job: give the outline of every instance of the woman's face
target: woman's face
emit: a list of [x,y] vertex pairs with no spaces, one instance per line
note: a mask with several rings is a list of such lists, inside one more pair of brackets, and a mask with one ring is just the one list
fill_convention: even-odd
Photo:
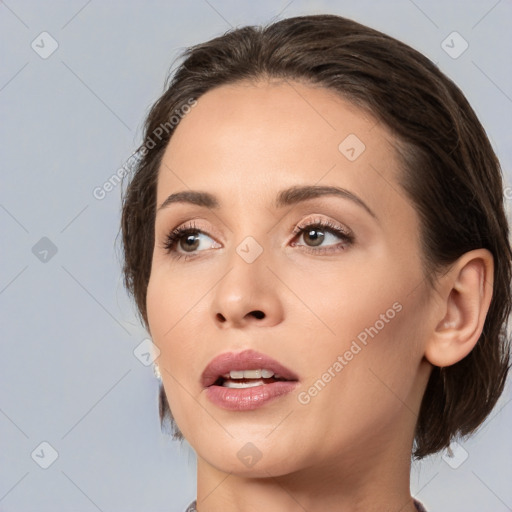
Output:
[[[147,312],[152,339],[162,353],[158,359],[169,404],[178,426],[203,462],[225,472],[257,475],[284,474],[314,466],[364,462],[401,450],[408,456],[420,402],[431,367],[423,357],[429,325],[429,295],[420,260],[418,216],[397,181],[399,167],[390,133],[375,119],[329,91],[295,82],[224,85],[205,94],[180,122],[164,154],[158,179],[154,253],[147,295]],[[249,388],[218,386],[205,388],[201,375],[212,359],[224,353],[240,353],[249,348],[266,355],[293,372],[298,381],[281,384],[266,382]],[[158,209],[171,194],[193,191],[214,195],[217,206],[173,200]],[[293,187],[337,187],[341,194],[282,194]],[[164,247],[169,233],[180,227],[196,229],[170,244],[170,251]],[[272,400],[251,401],[249,397],[273,396]]]

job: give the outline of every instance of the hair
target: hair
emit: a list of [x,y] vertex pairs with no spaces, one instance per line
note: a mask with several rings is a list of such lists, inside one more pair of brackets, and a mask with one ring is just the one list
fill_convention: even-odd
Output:
[[[181,63],[166,81],[164,93],[151,107],[144,126],[143,142],[123,197],[121,225],[124,256],[123,274],[126,288],[135,300],[139,317],[149,330],[146,306],[146,296],[153,252],[157,178],[162,156],[173,132],[162,127],[204,93],[216,87],[243,81],[276,80],[297,81],[333,91],[356,106],[369,112],[397,138],[396,152],[400,166],[399,183],[419,215],[421,252],[425,278],[431,289],[435,289],[436,277],[460,256],[473,249],[487,248],[494,257],[493,295],[480,338],[472,351],[460,361],[449,367],[433,367],[421,404],[415,432],[413,456],[419,459],[448,447],[452,439],[472,434],[491,412],[503,390],[509,368],[510,348],[507,326],[511,305],[511,252],[500,165],[483,128],[461,90],[426,57],[407,45],[385,34],[351,20],[335,15],[314,15],[289,18],[264,26],[247,26],[232,30],[207,42],[187,48],[180,57]],[[184,439],[174,420],[161,384],[159,399],[161,428],[166,417],[174,429],[174,439]]]

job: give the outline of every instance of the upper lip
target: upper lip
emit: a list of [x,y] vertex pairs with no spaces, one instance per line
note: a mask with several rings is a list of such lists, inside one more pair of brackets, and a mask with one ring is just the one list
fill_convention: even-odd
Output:
[[296,374],[272,358],[266,355],[251,349],[248,349],[238,353],[230,352],[222,353],[211,360],[204,370],[201,377],[201,383],[203,387],[207,387],[213,384],[223,375],[228,373],[232,370],[244,370],[267,369],[272,371],[287,380],[299,380]]

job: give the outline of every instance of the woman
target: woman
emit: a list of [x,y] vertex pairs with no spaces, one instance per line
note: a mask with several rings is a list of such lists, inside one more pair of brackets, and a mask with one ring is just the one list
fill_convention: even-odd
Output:
[[409,495],[410,454],[419,459],[448,447],[453,439],[473,433],[491,411],[503,389],[507,374],[510,346],[504,330],[510,310],[510,249],[500,167],[485,132],[460,90],[426,58],[400,41],[347,19],[327,14],[286,19],[265,27],[244,27],[187,50],[165,91],[149,113],[134,172],[124,196],[122,220],[125,283],[160,354],[156,362],[161,376],[160,418],[170,420],[176,439],[186,438],[197,454],[197,498],[188,509],[201,512],[326,510],[411,512],[426,509]]

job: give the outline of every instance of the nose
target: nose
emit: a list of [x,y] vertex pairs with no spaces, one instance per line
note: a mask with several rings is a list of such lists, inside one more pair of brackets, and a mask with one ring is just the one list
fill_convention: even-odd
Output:
[[251,325],[265,327],[273,326],[282,322],[284,314],[283,304],[279,289],[276,285],[275,275],[268,268],[264,251],[255,261],[249,263],[242,258],[234,251],[228,263],[229,269],[214,289],[211,307],[211,313],[218,328],[223,329],[247,327]]

